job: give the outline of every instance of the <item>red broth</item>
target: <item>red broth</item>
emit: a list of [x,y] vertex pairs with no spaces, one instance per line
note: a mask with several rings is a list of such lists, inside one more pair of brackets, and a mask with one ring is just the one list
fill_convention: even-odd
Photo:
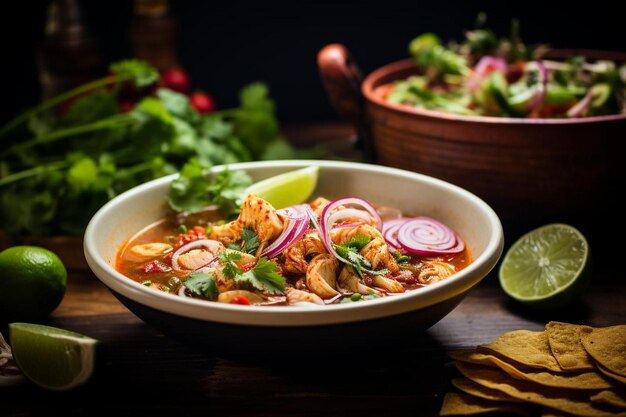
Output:
[[[175,250],[187,242],[197,239],[207,239],[213,226],[223,224],[224,221],[216,210],[208,210],[198,214],[188,215],[173,215],[162,219],[148,226],[134,235],[119,249],[116,259],[115,268],[130,279],[154,289],[180,295],[202,298],[207,297],[192,294],[185,287],[183,283],[192,271],[191,269],[178,270],[172,269],[172,255]],[[472,254],[466,244],[465,249],[458,254],[433,257],[426,257],[405,253],[410,260],[401,264],[401,273],[386,276],[401,285],[403,291],[412,291],[447,278],[448,272],[455,273],[461,270],[472,262]],[[308,292],[312,292],[307,286],[306,273],[290,273],[286,267],[286,258],[284,253],[272,259],[276,264],[280,273],[285,277],[286,283],[283,294],[269,294],[259,290],[252,291],[260,297],[251,304],[272,305],[290,305],[289,298],[283,295],[293,289]],[[368,294],[354,295],[355,291],[339,290],[340,295],[323,299],[326,304],[357,301],[393,295],[391,292],[376,286],[373,277],[365,275],[361,281],[365,285],[374,289],[377,294]],[[134,248],[153,243],[158,250],[151,256],[138,256]],[[391,211],[387,208],[379,209],[383,219]],[[225,281],[226,288],[238,290]],[[339,271],[344,265],[339,262]],[[227,300],[238,302],[233,297]],[[311,261],[311,257],[307,257],[306,261]]]

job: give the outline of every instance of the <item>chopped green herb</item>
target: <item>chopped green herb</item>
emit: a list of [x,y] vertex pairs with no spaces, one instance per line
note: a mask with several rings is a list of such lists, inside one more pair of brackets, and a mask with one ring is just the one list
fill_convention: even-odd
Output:
[[152,282],[151,280],[145,280],[141,282],[142,285],[149,286],[153,283]]
[[252,228],[244,227],[241,234],[242,247],[246,253],[251,254],[255,254],[260,244],[258,236]]
[[204,297],[210,300],[217,300],[218,292],[216,277],[205,272],[196,271],[188,275],[183,284],[188,291],[195,295]]
[[284,277],[280,275],[278,267],[274,262],[269,260],[266,258],[260,258],[254,267],[250,270],[236,276],[235,279],[239,287],[252,287],[258,290],[266,292],[270,294],[283,294],[286,282]]
[[242,259],[242,254],[236,250],[232,250],[228,251],[223,251],[216,254],[224,266],[222,272],[227,279],[232,279],[243,272],[235,263]]
[[392,252],[392,256],[395,258],[398,263],[405,263],[410,261],[410,257],[409,256],[404,254],[398,250],[396,250]]
[[364,273],[372,275],[385,275],[389,273],[389,269],[383,269],[373,272],[371,263],[358,252],[365,247],[372,239],[363,235],[355,235],[351,240],[341,245],[333,245],[334,248],[341,257],[346,260],[348,264],[352,266],[355,272],[359,277],[360,279],[364,279]]
[[188,230],[186,226],[187,225],[182,224],[180,225],[179,225],[178,229],[180,233],[186,233]]

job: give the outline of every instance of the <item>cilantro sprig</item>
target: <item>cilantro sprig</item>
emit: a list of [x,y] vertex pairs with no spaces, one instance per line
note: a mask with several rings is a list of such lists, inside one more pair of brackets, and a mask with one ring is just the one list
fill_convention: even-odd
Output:
[[[280,135],[273,102],[269,97],[267,87],[257,83],[241,90],[239,106],[206,115],[199,114],[191,105],[188,96],[166,89],[157,89],[154,95],[147,95],[148,89],[158,78],[158,71],[147,63],[135,60],[127,60],[112,64],[110,75],[83,85],[33,107],[15,118],[0,129],[0,228],[12,235],[47,235],[60,234],[81,235],[93,214],[107,201],[130,188],[150,180],[182,170],[180,178],[174,183],[168,201],[174,210],[194,212],[216,203],[227,217],[234,215],[240,198],[250,181],[244,173],[226,170],[209,177],[204,175],[211,166],[260,159],[294,158],[294,151]],[[124,112],[120,109],[120,93],[128,83],[135,86],[139,96],[132,111]]]
[[276,263],[265,258],[260,258],[254,267],[248,271],[241,274],[236,275],[235,279],[239,287],[251,286],[258,290],[270,293],[275,295],[280,294],[284,294],[286,280],[280,273]]
[[183,283],[188,291],[195,295],[204,297],[210,300],[216,300],[218,296],[218,290],[216,276],[203,272],[198,271],[190,273]]
[[381,269],[377,271],[374,271],[371,264],[364,256],[359,253],[371,240],[371,238],[367,236],[358,234],[353,236],[351,240],[341,245],[337,245],[333,244],[335,251],[352,266],[359,278],[364,280],[364,274],[375,275],[385,275],[391,272],[387,269]]
[[280,273],[278,267],[275,262],[271,261],[264,257],[259,258],[254,267],[249,270],[245,271],[238,267],[237,263],[242,257],[242,253],[233,250],[221,252],[217,255],[223,265],[222,272],[227,279],[234,279],[239,288],[246,289],[252,288],[275,295],[284,293],[286,282],[285,278]]

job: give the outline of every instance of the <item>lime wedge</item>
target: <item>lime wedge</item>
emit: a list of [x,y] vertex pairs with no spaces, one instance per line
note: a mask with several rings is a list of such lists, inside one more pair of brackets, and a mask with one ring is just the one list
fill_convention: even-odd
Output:
[[65,391],[84,384],[92,375],[94,369],[96,344],[100,343],[95,339],[76,333],[52,327],[27,323],[10,323],[9,328],[13,354],[15,361],[22,372],[29,380],[46,389],[58,391]]
[[570,301],[582,293],[588,283],[591,273],[591,259],[588,244],[584,236],[574,227],[564,224],[550,224],[531,231],[515,242],[505,255],[499,271],[500,284],[505,292],[514,299],[529,305],[543,308],[558,307]]
[[253,194],[266,200],[276,208],[278,209],[287,207],[305,202],[312,194],[317,184],[319,172],[319,166],[311,166],[281,174],[265,179],[250,186],[246,189],[246,194]]

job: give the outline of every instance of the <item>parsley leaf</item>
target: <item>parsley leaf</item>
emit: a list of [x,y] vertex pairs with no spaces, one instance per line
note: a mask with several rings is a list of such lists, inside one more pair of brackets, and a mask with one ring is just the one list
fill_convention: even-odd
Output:
[[266,258],[260,258],[255,266],[250,270],[236,276],[235,279],[239,287],[240,286],[251,286],[258,290],[267,292],[271,294],[283,294],[285,286],[285,279],[279,272],[279,270],[276,264]]
[[244,227],[241,234],[241,238],[244,251],[249,254],[255,254],[260,244],[259,238],[252,228]]
[[215,276],[209,274],[204,272],[196,271],[189,274],[183,284],[191,293],[198,296],[202,296],[210,300],[217,300],[218,292],[217,284]]

